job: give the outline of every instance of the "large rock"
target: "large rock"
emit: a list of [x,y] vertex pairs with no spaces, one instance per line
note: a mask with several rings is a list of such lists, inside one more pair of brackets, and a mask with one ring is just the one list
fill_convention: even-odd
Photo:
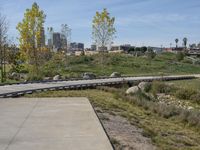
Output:
[[128,89],[127,88],[126,94],[136,94],[139,90],[138,86],[134,86],[132,87]]
[[96,77],[97,76],[93,73],[83,73],[83,79],[95,79]]
[[53,77],[53,80],[60,80],[61,78],[61,76],[59,75],[57,75]]
[[150,83],[146,82],[141,82],[140,84],[139,82],[138,88],[139,86],[139,90],[140,88],[143,92],[145,89]]
[[15,80],[20,80],[20,74],[15,72],[14,72],[10,74],[9,78]]
[[109,76],[112,77],[121,77],[121,74],[118,72],[114,72]]

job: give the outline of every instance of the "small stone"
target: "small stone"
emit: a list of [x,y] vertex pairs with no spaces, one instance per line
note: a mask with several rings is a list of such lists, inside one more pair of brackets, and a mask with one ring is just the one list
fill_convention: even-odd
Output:
[[121,74],[118,72],[114,72],[109,76],[112,77],[121,77]]
[[189,105],[188,110],[190,110],[194,109],[194,108],[190,106]]
[[53,77],[53,80],[57,80],[61,79],[60,75],[57,75]]

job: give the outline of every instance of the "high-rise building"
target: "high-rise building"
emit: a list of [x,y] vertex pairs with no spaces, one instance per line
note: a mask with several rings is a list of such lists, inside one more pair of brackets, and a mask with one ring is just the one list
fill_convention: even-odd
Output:
[[91,45],[91,49],[92,51],[96,51],[97,50],[97,46],[95,45]]
[[45,32],[44,27],[42,27],[41,32],[41,47],[44,47],[45,45]]
[[57,32],[53,33],[53,48],[56,49],[60,49],[61,47],[61,34]]
[[[48,27],[47,30],[48,34],[47,35],[47,43],[48,47],[54,51],[55,52],[59,51],[57,50],[61,50],[65,52],[66,52],[70,50],[70,44],[71,32],[71,28],[69,31],[65,32],[62,29],[61,32],[54,32],[53,28],[52,27]],[[79,49],[77,48],[82,46],[81,45],[75,45],[77,46],[76,49]]]
[[78,49],[83,50],[84,50],[84,44],[82,43],[78,43]]
[[63,34],[61,34],[61,45],[62,49],[65,49],[66,51],[67,47],[67,40],[65,35]]
[[48,27],[47,30],[48,34],[47,35],[47,44],[49,48],[53,48],[53,35],[54,31],[52,27]]

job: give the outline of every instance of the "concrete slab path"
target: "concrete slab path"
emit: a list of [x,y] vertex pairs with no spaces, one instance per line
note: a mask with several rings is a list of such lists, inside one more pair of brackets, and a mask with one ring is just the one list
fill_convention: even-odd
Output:
[[13,99],[0,99],[0,150],[113,150],[113,149],[92,107],[87,98],[28,98],[17,98]]

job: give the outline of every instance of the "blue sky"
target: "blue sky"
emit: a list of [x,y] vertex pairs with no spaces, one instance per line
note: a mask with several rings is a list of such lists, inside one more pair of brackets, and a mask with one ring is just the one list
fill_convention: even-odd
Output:
[[0,0],[0,11],[5,15],[6,15],[9,22],[9,37],[17,37],[18,35],[16,28],[17,23],[21,21],[26,8],[30,8],[33,2],[37,2],[42,10],[43,10],[47,16],[45,24],[45,27],[52,26],[55,31],[60,31],[61,24],[66,23],[72,28],[72,41],[81,42],[85,43],[86,47],[89,47],[92,42],[91,29],[92,19],[96,11],[102,11],[103,8],[107,8],[111,15],[116,18],[115,26],[117,31],[115,41],[114,39],[114,44],[130,44],[138,46],[146,45],[147,46],[169,46],[171,42],[175,46],[174,38],[180,38],[180,46],[184,37],[188,37],[189,43],[200,43],[200,0]]

